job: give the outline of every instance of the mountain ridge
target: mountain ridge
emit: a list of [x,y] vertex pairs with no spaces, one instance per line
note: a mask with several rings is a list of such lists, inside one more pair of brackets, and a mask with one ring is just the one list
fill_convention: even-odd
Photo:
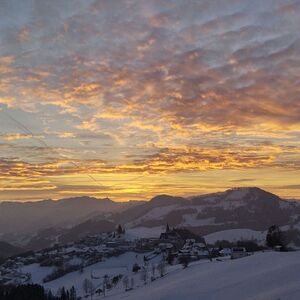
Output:
[[[22,210],[10,211],[14,221],[18,220],[23,231],[13,232],[14,225],[5,222],[5,214],[0,209],[0,237],[10,243],[23,246],[25,244],[35,248],[39,248],[39,243],[46,247],[58,241],[71,241],[86,235],[95,233],[93,226],[94,221],[99,232],[113,228],[119,224],[129,229],[140,228],[154,228],[163,227],[167,223],[173,227],[182,227],[187,228],[197,234],[204,235],[226,230],[244,228],[251,230],[265,231],[270,226],[274,224],[281,226],[294,226],[296,230],[300,229],[300,203],[282,199],[276,195],[256,187],[231,188],[223,192],[213,193],[186,198],[164,194],[155,196],[148,201],[116,202],[106,198],[99,200],[89,196],[81,197],[66,198],[59,200],[46,201],[47,211],[40,209],[39,205],[30,204],[29,209],[34,216],[33,221]],[[21,204],[21,208],[27,207]],[[48,209],[53,205],[54,209]]]

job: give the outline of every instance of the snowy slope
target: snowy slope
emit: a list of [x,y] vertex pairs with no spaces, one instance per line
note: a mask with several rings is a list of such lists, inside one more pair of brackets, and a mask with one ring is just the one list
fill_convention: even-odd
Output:
[[249,229],[233,229],[229,230],[226,230],[213,233],[205,236],[205,238],[206,242],[212,244],[219,240],[219,241],[224,240],[226,240],[230,242],[234,242],[242,240],[255,240],[259,243],[265,243],[266,236],[267,232],[265,231],[257,231]]
[[131,228],[126,230],[126,237],[127,239],[146,238],[157,238],[159,237],[161,233],[165,231],[165,226],[158,226],[156,227],[149,227],[151,228],[145,227],[139,227]]
[[137,255],[132,252],[128,252],[118,257],[114,257],[90,266],[85,268],[83,273],[75,272],[70,273],[56,280],[50,282],[46,284],[44,284],[45,288],[48,288],[55,292],[59,289],[57,288],[64,286],[69,289],[74,286],[78,292],[79,295],[82,295],[82,284],[85,278],[90,279],[91,274],[96,277],[100,278],[93,280],[93,283],[96,287],[101,286],[103,280],[103,276],[106,275],[112,276],[120,274],[125,274],[131,269],[134,262],[141,264],[143,257],[142,255]]
[[119,299],[138,300],[179,300],[183,299],[196,300],[230,300],[234,299],[243,300],[296,300],[300,299],[300,252],[292,252],[286,253],[274,252],[258,253],[246,258],[231,261],[217,262],[202,262],[179,271],[175,271],[156,281],[144,287],[136,289],[132,291],[108,297],[106,299],[115,300]]
[[290,225],[291,224],[296,225],[300,220],[300,207],[299,203],[284,201],[275,195],[255,187],[251,188],[237,188],[228,190],[224,192],[193,197],[187,200],[181,200],[177,199],[170,202],[170,195],[167,202],[163,197],[156,198],[138,207],[125,212],[120,216],[126,228],[153,228],[166,225],[167,222],[172,227],[186,227],[201,235],[207,235],[215,232],[233,229],[245,228],[257,231],[266,231],[271,225],[276,224],[280,226]]
[[[84,295],[82,284],[85,279],[90,279],[92,275],[94,277],[93,282],[95,288],[102,287],[103,277],[107,275],[112,277],[120,274],[134,276],[131,271],[134,263],[141,265],[143,265],[143,258],[147,253],[138,254],[133,252],[128,252],[117,257],[112,257],[100,262],[84,268],[84,271],[81,273],[77,271],[75,272],[69,273],[62,277],[47,283],[43,283],[43,278],[52,272],[54,268],[52,267],[40,267],[39,264],[32,264],[22,268],[22,272],[32,274],[32,283],[42,284],[46,289],[50,289],[53,293],[57,292],[59,288],[64,287],[69,289],[73,286],[75,287],[78,295]],[[151,263],[157,263],[161,260],[161,256],[157,256],[155,259],[151,260]],[[120,283],[118,287],[113,291],[123,291],[123,285]],[[138,285],[140,275],[137,273],[135,280]]]

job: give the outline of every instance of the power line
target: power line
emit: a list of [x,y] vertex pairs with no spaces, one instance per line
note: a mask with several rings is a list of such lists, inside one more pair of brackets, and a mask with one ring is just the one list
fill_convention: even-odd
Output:
[[[32,138],[38,141],[46,148],[54,153],[59,155],[65,159],[66,158],[62,156],[60,152],[58,152],[47,144],[46,142],[38,137],[27,127],[13,117],[7,112],[5,112],[6,115],[13,121],[14,121],[23,132],[28,134],[31,135]],[[100,186],[103,187],[103,184],[99,183],[97,179],[89,173],[86,173],[86,175]],[[77,168],[80,168],[80,165],[76,164],[74,161],[70,160],[69,162],[74,166]]]
[[[22,133],[28,134],[34,139],[36,140],[43,145],[43,147],[64,158],[65,160],[65,157],[59,152],[58,152],[50,146],[42,139],[37,136],[26,126],[21,122],[16,119],[12,116],[6,111],[1,110],[7,117],[15,123],[16,123],[19,128],[24,132]],[[94,176],[88,173],[85,174],[98,185],[102,187],[104,187],[104,185],[97,180]],[[127,180],[127,182],[130,181],[135,181],[141,178],[144,178],[144,174]],[[78,168],[82,167],[73,161],[69,160],[70,164],[71,164],[77,168]],[[114,184],[116,185],[110,185],[110,187],[115,187],[118,185]]]

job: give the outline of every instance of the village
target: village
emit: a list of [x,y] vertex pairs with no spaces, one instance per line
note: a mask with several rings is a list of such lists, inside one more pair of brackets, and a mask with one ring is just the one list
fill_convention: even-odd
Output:
[[53,247],[34,252],[30,252],[8,259],[0,267],[0,272],[1,284],[24,284],[33,282],[32,275],[28,270],[27,266],[39,265],[39,268],[49,271],[42,279],[42,283],[46,284],[73,272],[83,273],[86,268],[93,265],[127,253],[136,253],[135,255],[143,258],[139,266],[135,263],[132,267],[132,271],[137,271],[142,270],[143,266],[149,266],[155,262],[157,266],[161,263],[171,265],[182,264],[185,268],[191,262],[203,259],[209,259],[216,258],[220,256],[229,256],[232,258],[247,257],[248,253],[244,247],[226,248],[220,248],[212,247],[207,245],[204,238],[198,236],[186,229],[180,228],[175,228],[171,229],[167,223],[165,232],[162,232],[158,238],[144,238],[134,239],[126,234],[125,230],[119,225],[115,232],[105,233],[87,236],[79,241],[62,245],[54,245]]

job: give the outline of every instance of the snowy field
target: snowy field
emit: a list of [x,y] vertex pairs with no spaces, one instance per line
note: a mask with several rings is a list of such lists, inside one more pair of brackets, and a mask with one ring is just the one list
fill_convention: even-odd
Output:
[[[43,283],[43,278],[52,272],[54,268],[52,267],[40,267],[39,264],[32,264],[22,268],[22,273],[31,273],[33,283],[42,284],[46,289],[50,289],[53,293],[57,292],[59,288],[63,287],[70,289],[73,285],[80,296],[84,296],[83,287],[83,282],[86,278],[90,280],[93,277],[92,281],[95,288],[101,288],[104,276],[107,275],[111,277],[121,274],[128,276],[130,279],[134,277],[135,287],[140,286],[140,274],[132,274],[132,267],[135,262],[136,263],[141,266],[143,265],[143,257],[148,253],[139,254],[132,252],[128,252],[117,257],[112,257],[103,261],[84,268],[83,272],[78,271],[69,273],[62,277],[47,283]],[[118,286],[113,291],[114,293],[123,291],[123,284],[120,282]],[[161,260],[161,256],[158,256],[151,260],[150,264],[157,264]]]
[[180,300],[184,299],[195,300],[280,300],[300,300],[300,252],[291,252],[287,253],[273,252],[266,252],[235,260],[229,260],[221,262],[213,261],[215,262],[202,261],[183,270],[175,270],[168,274],[163,278],[155,281],[143,287],[125,293],[123,292],[117,295],[106,297],[106,299],[115,300],[119,299],[146,300]]
[[[114,276],[120,274],[127,276],[133,283],[133,290],[125,292],[122,280],[111,290],[107,292],[105,299],[116,300],[126,299],[131,300],[179,300],[183,299],[196,300],[290,300],[300,300],[300,252],[261,252],[244,258],[233,260],[226,258],[221,261],[200,260],[191,264],[187,269],[183,269],[181,265],[166,266],[166,275],[162,278],[156,273],[156,280],[151,283],[149,274],[145,286],[140,273],[132,274],[132,265],[136,262],[142,267],[144,254],[137,254],[133,252],[129,252],[118,257],[114,257],[85,268],[83,273],[76,272],[70,273],[58,279],[45,284],[42,283],[42,278],[50,272],[52,268],[41,267],[37,264],[24,267],[23,271],[31,273],[33,281],[44,285],[46,289],[51,289],[54,293],[63,286],[69,289],[74,285],[79,295],[85,297],[82,285],[84,279],[94,277],[93,282],[95,288],[101,288],[104,275]],[[158,255],[149,264],[149,272],[152,263],[157,264],[162,259]],[[103,296],[94,295],[93,300],[103,299]]]

